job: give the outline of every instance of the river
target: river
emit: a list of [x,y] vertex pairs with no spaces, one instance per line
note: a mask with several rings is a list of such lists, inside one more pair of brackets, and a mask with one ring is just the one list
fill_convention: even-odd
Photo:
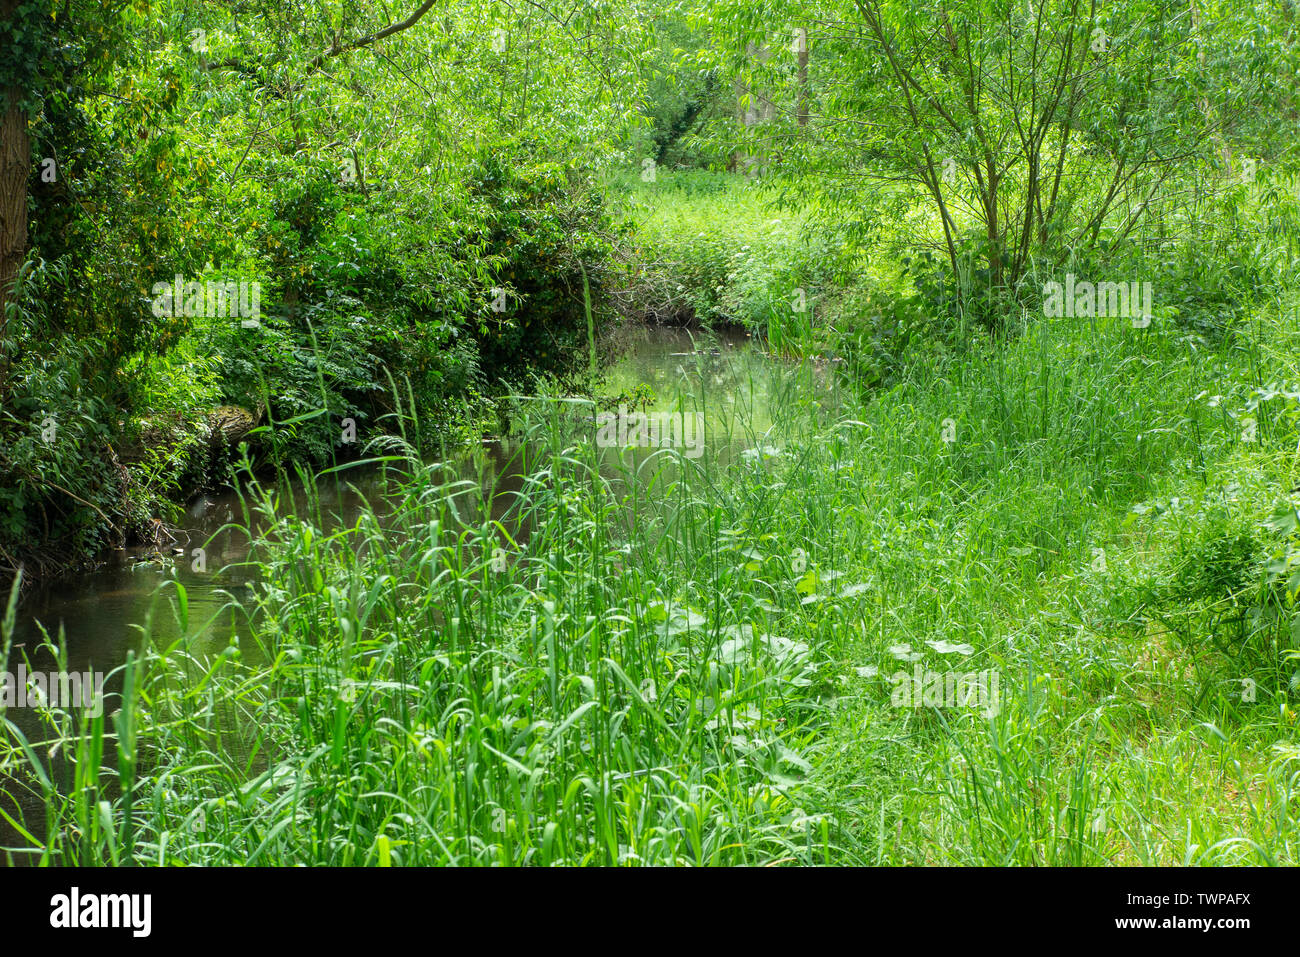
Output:
[[[98,567],[75,578],[29,591],[21,604],[6,672],[15,676],[20,665],[31,671],[59,671],[59,662],[43,644],[46,635],[66,648],[66,672],[105,674],[106,711],[112,713],[128,651],[139,647],[147,631],[153,643],[165,646],[184,639],[188,651],[200,658],[248,637],[249,583],[255,579],[255,564],[246,564],[251,544],[246,529],[256,530],[239,489],[201,495],[187,506],[184,520],[170,530],[177,543],[162,558],[135,547],[106,554]],[[621,329],[613,346],[619,358],[606,369],[601,395],[634,397],[648,410],[670,410],[687,397],[700,408],[709,452],[720,464],[766,441],[777,407],[789,398],[792,377],[801,379],[795,391],[823,390],[829,377],[768,358],[743,334],[709,335],[661,327],[637,326]],[[489,438],[480,450],[459,454],[443,466],[449,477],[479,483],[494,515],[521,538],[527,535],[512,517],[512,504],[525,479],[526,445]],[[392,477],[381,467],[365,464],[316,481],[319,505],[325,525],[352,524],[369,502],[382,519],[385,485]],[[43,831],[42,795],[0,764],[0,807],[34,833]],[[37,708],[10,708],[5,716],[31,742],[49,739],[49,727]],[[301,514],[307,502],[300,482],[285,479],[276,486],[279,510]],[[180,581],[187,593],[189,628],[184,634],[169,603],[176,599],[168,581]],[[23,841],[13,827],[0,816],[0,855]],[[56,756],[50,765],[66,780],[67,764]],[[0,732],[0,761],[5,757],[4,736]]]

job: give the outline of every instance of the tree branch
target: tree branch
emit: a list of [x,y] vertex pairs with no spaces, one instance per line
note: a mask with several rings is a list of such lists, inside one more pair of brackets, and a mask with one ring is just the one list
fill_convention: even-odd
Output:
[[306,74],[310,74],[321,67],[329,59],[345,52],[365,47],[394,34],[410,28],[416,23],[433,7],[435,0],[425,0],[408,18],[400,22],[391,24],[376,32],[362,36],[346,44],[341,44],[336,40],[331,46],[316,57],[307,65]]

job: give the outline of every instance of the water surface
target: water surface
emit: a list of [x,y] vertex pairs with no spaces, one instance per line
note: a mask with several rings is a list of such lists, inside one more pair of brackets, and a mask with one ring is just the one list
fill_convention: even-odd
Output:
[[[202,657],[250,636],[246,607],[256,567],[250,563],[246,505],[237,490],[201,495],[189,504],[163,556],[138,547],[108,554],[97,568],[73,580],[30,591],[21,605],[7,670],[14,674],[19,663],[43,672],[58,669],[57,661],[43,645],[45,634],[66,646],[68,671],[107,673],[105,713],[112,713],[121,681],[119,671],[129,650],[140,647],[146,628],[152,641],[164,647],[184,638],[189,651]],[[602,392],[612,406],[627,403],[636,411],[700,412],[705,425],[704,453],[723,464],[748,447],[765,445],[779,402],[789,401],[791,376],[801,374],[765,357],[744,334],[712,335],[667,328],[638,326],[620,330],[612,346],[620,357],[607,368]],[[466,454],[445,466],[447,482],[462,478],[478,484],[495,517],[522,540],[528,531],[512,523],[513,506],[526,481],[524,462],[535,459],[520,445],[487,438],[478,454]],[[326,529],[354,523],[369,504],[383,520],[385,492],[392,476],[373,464],[345,470],[317,481],[318,504]],[[44,830],[40,796],[0,771],[0,808],[22,820],[35,834]],[[279,514],[305,514],[309,502],[300,483],[286,480],[276,487]],[[5,716],[32,742],[49,737],[42,716],[33,709],[15,708]],[[190,631],[184,637],[171,606],[176,592],[167,582],[182,583],[188,598]],[[23,842],[0,817],[0,849]],[[826,382],[811,374],[796,385],[796,394],[820,390]],[[204,549],[201,564],[193,552],[196,547]],[[647,457],[654,450],[642,449],[633,454]]]

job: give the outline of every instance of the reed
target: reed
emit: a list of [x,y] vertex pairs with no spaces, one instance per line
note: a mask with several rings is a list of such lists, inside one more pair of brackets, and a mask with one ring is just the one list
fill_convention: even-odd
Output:
[[[254,638],[206,652],[184,639],[162,648],[147,638],[116,715],[35,746],[11,739],[4,760],[46,788],[48,837],[33,839],[25,858],[45,863],[470,865],[1295,863],[1297,772],[1288,611],[1196,647],[1162,624],[1180,613],[1183,632],[1218,635],[1227,601],[1262,606],[1263,557],[1227,597],[1178,591],[1227,519],[1257,528],[1292,484],[1296,421],[1282,398],[1265,407],[1267,442],[1246,447],[1234,412],[1250,399],[1260,366],[1293,367],[1294,311],[1262,311],[1260,339],[1191,348],[1175,327],[1038,323],[951,360],[917,360],[892,389],[864,398],[823,365],[770,363],[715,392],[706,354],[684,369],[679,411],[701,411],[711,429],[698,461],[670,449],[598,449],[592,401],[554,393],[514,397],[523,484],[508,492],[487,459],[466,479],[392,441],[361,460],[305,477],[306,498],[291,515],[272,487],[249,483],[241,522],[258,537],[255,599],[232,604]],[[997,710],[895,705],[890,674],[919,665],[930,671],[997,671],[1001,683]],[[346,526],[330,520],[317,492],[362,467],[385,470],[382,498]],[[176,615],[187,635],[206,633],[208,622],[190,621],[183,585],[160,592],[157,614]],[[71,760],[71,787],[58,787],[45,770],[53,747]],[[1259,698],[1246,703],[1233,690],[1243,676],[1257,682]],[[1260,550],[1286,544],[1258,532]]]

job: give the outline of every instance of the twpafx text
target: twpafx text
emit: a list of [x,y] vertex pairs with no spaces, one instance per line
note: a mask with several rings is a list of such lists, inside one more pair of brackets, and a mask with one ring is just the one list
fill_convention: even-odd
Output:
[[1250,903],[1250,893],[1199,893],[1193,894],[1177,893],[1170,895],[1151,895],[1129,894],[1127,904],[1132,905],[1150,906],[1157,908],[1171,904],[1178,905],[1194,904],[1203,905],[1245,905]]

